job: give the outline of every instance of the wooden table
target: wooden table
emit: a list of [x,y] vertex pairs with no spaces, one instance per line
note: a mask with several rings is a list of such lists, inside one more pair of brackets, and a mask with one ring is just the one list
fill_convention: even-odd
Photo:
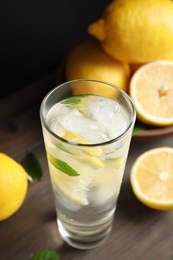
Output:
[[86,251],[74,249],[64,243],[59,234],[57,228],[53,197],[45,153],[39,115],[39,109],[41,100],[48,91],[56,85],[54,72],[44,78],[37,81],[16,92],[10,96],[0,100],[0,151],[7,154],[20,162],[28,150],[33,151],[37,156],[41,164],[44,171],[43,179],[40,181],[34,181],[29,183],[28,193],[23,205],[13,216],[4,221],[0,222],[0,260],[29,260],[32,255],[40,251],[53,249],[58,251],[62,260],[93,260],[97,259],[102,260],[169,260],[173,260],[173,211],[163,212],[150,209],[140,203],[134,196],[132,192],[129,180],[129,174],[132,164],[137,156],[143,152],[154,147],[167,146],[173,147],[173,136],[148,142],[136,142],[132,141],[120,195],[113,225],[112,231],[107,241],[100,247],[96,249]]

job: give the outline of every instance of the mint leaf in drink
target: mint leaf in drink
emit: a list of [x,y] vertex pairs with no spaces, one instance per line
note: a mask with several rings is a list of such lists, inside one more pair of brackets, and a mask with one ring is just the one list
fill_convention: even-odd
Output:
[[70,166],[65,162],[54,157],[52,155],[48,154],[48,158],[50,162],[54,165],[54,167],[61,171],[70,176],[79,176],[79,174]]
[[56,251],[52,250],[47,250],[39,252],[32,256],[30,260],[60,260],[60,256],[59,255]]
[[83,98],[86,96],[84,95],[80,96],[74,96],[69,98],[62,101],[61,100],[61,104],[65,104],[69,105],[69,108],[73,108],[78,107],[78,106]]
[[29,151],[28,151],[26,155],[22,161],[21,164],[24,168],[28,174],[33,179],[41,180],[41,179],[43,175],[42,169],[40,164],[36,156],[33,152]]

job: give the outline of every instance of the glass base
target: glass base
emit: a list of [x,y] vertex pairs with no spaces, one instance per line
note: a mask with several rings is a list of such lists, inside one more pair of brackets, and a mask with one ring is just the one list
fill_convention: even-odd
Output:
[[75,248],[84,250],[91,249],[98,247],[102,244],[104,243],[111,231],[112,227],[112,220],[114,219],[109,220],[108,222],[97,225],[85,225],[87,226],[81,225],[77,225],[64,223],[63,221],[58,218],[57,220],[59,232],[62,238],[66,243]]

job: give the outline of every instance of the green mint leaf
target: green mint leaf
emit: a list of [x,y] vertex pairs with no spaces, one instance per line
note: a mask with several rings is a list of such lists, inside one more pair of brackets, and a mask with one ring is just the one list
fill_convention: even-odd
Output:
[[43,172],[39,162],[35,154],[30,151],[28,151],[26,155],[22,161],[21,164],[25,169],[29,176],[33,177],[31,178],[34,179],[41,180],[42,176],[43,176]]
[[84,95],[82,96],[74,96],[69,98],[62,101],[61,104],[68,104],[69,106],[69,108],[74,108],[78,106],[83,98],[86,96]]
[[49,160],[54,166],[56,168],[68,175],[71,176],[79,176],[79,174],[70,166],[65,162],[58,159],[49,154],[48,153],[48,158]]
[[68,153],[70,153],[69,150],[68,150],[60,143],[59,142],[56,146],[57,148]]
[[44,250],[46,251],[42,251],[35,254],[31,257],[31,260],[60,260],[60,256],[59,255],[56,251],[52,250]]
[[139,122],[136,122],[134,127],[132,135],[134,136],[141,132],[145,130],[146,126],[143,124]]

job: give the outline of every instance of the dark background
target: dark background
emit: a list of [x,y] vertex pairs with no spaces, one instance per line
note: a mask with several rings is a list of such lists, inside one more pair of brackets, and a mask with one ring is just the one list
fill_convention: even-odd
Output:
[[111,1],[109,0],[56,0],[1,0],[0,5],[0,56],[1,74],[0,78],[1,82],[1,97],[9,93],[9,91],[13,91],[48,73],[52,70],[56,69],[70,49],[90,35],[87,32],[87,26],[92,22],[99,18],[103,10]]

